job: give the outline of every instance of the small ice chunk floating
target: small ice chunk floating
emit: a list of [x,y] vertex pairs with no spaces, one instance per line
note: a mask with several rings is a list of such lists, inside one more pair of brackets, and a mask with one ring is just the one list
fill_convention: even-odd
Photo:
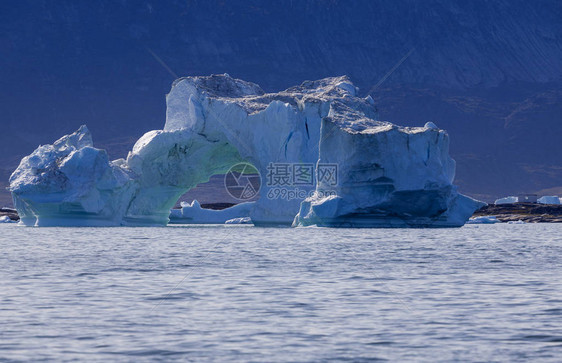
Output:
[[197,200],[193,200],[191,203],[181,202],[181,209],[172,209],[170,212],[170,224],[246,224],[251,223],[250,220],[249,215],[254,203],[250,202],[241,203],[224,209],[216,210],[202,208],[200,204]]
[[[95,148],[86,125],[52,144],[38,147],[31,155],[24,157],[10,179],[10,189],[22,223],[31,226],[131,226],[166,225],[169,221],[170,210],[182,194],[217,174],[225,174],[233,165],[243,162],[252,163],[262,177],[259,200],[253,203],[249,216],[254,224],[260,226],[276,225],[346,227],[461,227],[482,203],[460,194],[452,183],[455,172],[455,162],[449,155],[448,134],[429,121],[424,127],[401,127],[379,120],[372,97],[357,97],[357,89],[346,76],[306,82],[278,93],[266,93],[256,84],[232,78],[226,74],[204,77],[188,77],[175,80],[167,97],[166,123],[163,129],[148,132],[137,141],[127,158],[110,161],[105,151]],[[279,186],[264,182],[273,164],[331,166],[333,178],[315,177],[313,183],[301,187],[307,198],[279,198]]]

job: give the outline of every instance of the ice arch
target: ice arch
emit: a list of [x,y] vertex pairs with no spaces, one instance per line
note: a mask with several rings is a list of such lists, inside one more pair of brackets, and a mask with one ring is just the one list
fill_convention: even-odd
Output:
[[[448,135],[431,123],[419,128],[401,128],[386,122],[376,121],[376,109],[371,98],[358,98],[355,87],[345,76],[307,82],[278,93],[267,94],[257,85],[223,75],[205,77],[187,77],[176,80],[167,96],[166,124],[163,130],[150,131],[140,138],[127,158],[109,162],[105,151],[94,148],[86,126],[50,145],[41,146],[23,160],[10,179],[10,188],[22,222],[28,225],[166,225],[171,208],[181,194],[241,161],[248,161],[257,167],[266,182],[269,164],[318,164],[328,162],[340,168],[338,185],[318,183],[306,189],[317,193],[306,200],[271,198],[268,194],[271,186],[262,183],[261,196],[251,212],[252,221],[259,225],[295,225],[358,226],[461,226],[480,204],[457,193],[452,183],[455,165],[448,153]],[[334,194],[323,194],[329,187]]]
[[[166,123],[163,130],[149,132],[140,139],[127,159],[127,165],[139,176],[140,189],[133,200],[125,217],[128,223],[148,222],[161,223],[166,221],[168,212],[182,193],[202,182],[207,181],[211,175],[225,172],[233,165],[242,161],[250,162],[257,168],[264,179],[261,189],[262,198],[256,204],[252,213],[252,220],[257,224],[291,224],[300,204],[300,200],[276,200],[265,197],[269,188],[266,181],[268,163],[316,163],[318,156],[318,147],[321,119],[327,115],[329,108],[315,99],[308,102],[304,92],[307,88],[274,94],[265,94],[258,85],[231,78],[227,74],[208,77],[183,78],[176,81],[167,97],[167,108]],[[324,86],[335,88],[332,81]],[[158,212],[154,212],[156,205]]]
[[243,160],[235,148],[223,139],[218,139],[211,142],[202,135],[195,134],[190,130],[178,130],[166,132],[160,130],[149,132],[139,139],[126,161],[126,165],[136,176],[137,189],[132,198],[123,219],[124,223],[128,225],[163,225],[167,224],[170,211],[181,195],[198,184],[206,181],[213,175],[226,172],[231,166]]

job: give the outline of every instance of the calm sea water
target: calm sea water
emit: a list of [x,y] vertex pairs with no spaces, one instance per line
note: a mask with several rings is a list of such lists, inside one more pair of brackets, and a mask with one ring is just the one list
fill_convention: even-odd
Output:
[[11,225],[0,225],[0,360],[181,361],[365,361],[380,360],[403,361],[562,361],[562,225],[537,224],[533,225],[474,225],[456,229],[287,229],[220,226],[152,228],[28,228]]

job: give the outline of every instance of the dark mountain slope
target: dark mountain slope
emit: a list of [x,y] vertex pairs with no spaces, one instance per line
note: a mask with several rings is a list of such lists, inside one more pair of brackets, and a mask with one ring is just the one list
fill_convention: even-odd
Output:
[[[29,153],[40,143],[47,143],[87,122],[97,144],[108,147],[113,156],[122,156],[134,140],[148,130],[163,127],[165,111],[164,96],[175,76],[225,73],[258,83],[267,91],[283,89],[309,79],[346,74],[360,87],[363,94],[372,93],[378,103],[381,117],[397,123],[422,125],[428,119],[449,130],[452,138],[452,153],[458,162],[458,182],[464,191],[489,198],[508,193],[561,187],[561,146],[559,146],[562,67],[562,1],[339,1],[335,0],[229,1],[45,1],[6,2],[0,3],[0,88],[2,92],[0,99],[0,154],[4,156],[0,167],[10,173],[21,157]],[[406,54],[410,54],[392,73],[388,73]]]

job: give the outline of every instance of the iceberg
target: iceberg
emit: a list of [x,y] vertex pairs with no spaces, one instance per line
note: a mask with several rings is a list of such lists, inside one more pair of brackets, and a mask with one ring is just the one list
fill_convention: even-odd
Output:
[[94,148],[90,133],[86,126],[81,126],[77,131],[58,140],[52,145],[40,145],[31,155],[24,157],[10,178],[10,188],[15,206],[23,224],[30,226],[105,226],[120,225],[128,205],[137,189],[131,171],[125,167],[123,160],[109,161],[106,151]]
[[460,194],[453,184],[455,164],[449,155],[448,134],[429,121],[424,127],[401,127],[379,120],[372,97],[359,98],[357,89],[346,76],[310,81],[277,93],[265,93],[258,85],[224,75],[187,77],[176,80],[167,96],[166,124],[162,130],[149,131],[138,140],[126,158],[109,161],[106,151],[95,148],[86,125],[50,145],[43,145],[23,159],[10,178],[10,191],[23,224],[36,226],[69,225],[99,226],[104,225],[167,225],[170,219],[170,210],[182,194],[216,174],[232,174],[237,183],[241,174],[231,173],[233,167],[242,163],[251,163],[260,177],[261,185],[246,186],[238,196],[242,202],[247,191],[260,196],[249,209],[249,217],[256,226],[277,225],[347,227],[461,227],[482,203]]
[[560,203],[560,198],[557,196],[541,196],[537,201],[538,203],[543,204],[553,204],[557,205],[562,203]]
[[8,216],[0,216],[0,223],[18,223],[18,221],[13,220]]
[[477,217],[471,218],[465,223],[468,224],[491,224],[500,223],[502,222],[495,217],[497,216],[479,216]]
[[170,224],[223,224],[229,222],[236,223],[232,220],[237,219],[248,218],[254,202],[241,203],[225,209],[220,210],[204,209],[197,200],[193,200],[191,204],[183,202],[181,204],[181,209],[172,209],[170,215]]
[[292,225],[297,226],[315,225],[333,227],[447,227],[462,226],[475,210],[486,205],[458,193],[456,187],[452,185],[455,171],[455,163],[449,155],[449,142],[447,132],[438,129],[433,123],[427,123],[424,127],[410,128],[399,127],[391,124],[371,121],[353,109],[337,104],[322,121],[319,161],[339,166],[340,181],[336,186],[321,181],[317,185],[315,194],[303,202]]
[[510,204],[517,203],[519,200],[520,199],[516,196],[509,196],[507,197],[506,197],[495,200],[494,204],[497,205],[506,204]]
[[251,218],[249,217],[237,217],[239,218],[234,218],[226,221],[225,224],[252,224]]

